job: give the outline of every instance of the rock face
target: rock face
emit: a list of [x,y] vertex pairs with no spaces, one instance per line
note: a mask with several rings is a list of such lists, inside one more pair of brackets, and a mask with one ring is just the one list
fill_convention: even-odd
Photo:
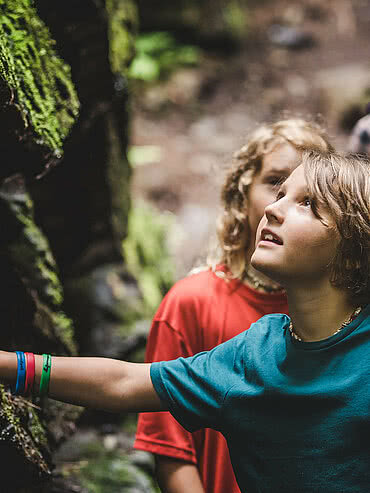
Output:
[[[1,309],[2,315],[1,348],[9,350],[20,348],[30,351],[69,355],[76,353],[71,320],[62,311],[63,292],[58,278],[57,269],[46,240],[34,222],[32,210],[32,201],[25,191],[21,191],[18,183],[16,191],[11,190],[9,182],[0,189],[0,221],[2,225],[0,262],[1,276]],[[13,397],[4,386],[0,386],[1,407],[0,412],[0,446],[2,454],[6,455],[6,461],[2,461],[1,474],[4,485],[10,485],[5,491],[15,491],[27,484],[36,484],[47,479],[52,470],[51,452],[60,439],[69,434],[79,413],[78,408],[35,398],[31,401],[20,397]]]
[[35,8],[30,0],[0,0],[0,104],[1,110],[0,114],[2,134],[1,142],[2,160],[0,174],[2,178],[19,171],[31,176],[42,172],[53,163],[61,158],[63,143],[71,128],[78,114],[79,104],[76,92],[70,76],[70,69],[56,53],[54,44],[45,25],[37,16]]
[[[114,337],[125,333],[128,306],[135,312],[138,295],[136,284],[126,271],[120,247],[126,232],[129,205],[129,187],[130,169],[125,156],[128,136],[128,93],[125,70],[133,55],[133,37],[136,27],[136,6],[129,0],[109,0],[98,2],[90,0],[55,2],[24,0],[0,0],[0,144],[2,156],[0,168],[0,268],[2,328],[0,335],[1,348],[9,350],[21,349],[41,353],[72,355],[76,353],[77,340],[83,353],[103,353],[99,343],[90,345],[90,333],[103,327],[108,320]],[[67,482],[53,477],[53,454],[57,445],[73,431],[81,409],[45,399],[13,397],[5,386],[0,386],[0,454],[3,459],[0,464],[1,491],[24,492],[69,491]]]
[[[135,284],[123,265],[122,250],[122,241],[126,234],[128,213],[130,205],[129,182],[131,172],[126,156],[128,133],[128,86],[125,71],[133,56],[133,35],[137,26],[135,4],[126,0],[107,0],[106,4],[87,0],[76,3],[72,0],[51,7],[47,0],[37,0],[38,12],[47,24],[65,61],[70,65],[74,84],[78,91],[81,107],[80,115],[69,136],[64,149],[63,164],[40,181],[29,183],[30,192],[35,202],[35,212],[38,222],[47,234],[64,283],[66,309],[76,321],[76,337],[82,354],[102,354],[103,349],[91,334],[105,326],[110,328],[111,333],[120,332],[125,322],[121,315],[129,311],[128,306],[135,305],[138,294]],[[108,296],[109,302],[102,300],[101,296]],[[102,269],[105,276],[102,282]]]
[[[62,310],[63,293],[56,266],[47,241],[34,221],[32,201],[24,186],[25,179],[34,179],[52,165],[61,160],[64,141],[78,115],[79,104],[68,66],[56,53],[54,44],[45,25],[36,14],[35,7],[28,1],[13,1],[0,2],[0,86],[1,152],[0,221],[1,225],[0,246],[2,326],[1,337],[1,348],[10,350],[21,348],[28,351],[73,354],[75,350],[72,323]],[[30,400],[12,396],[8,390],[1,385],[0,390],[1,407],[0,414],[0,446],[2,455],[6,460],[1,461],[2,488],[6,491],[21,491],[26,484],[31,485],[46,481],[52,470],[51,451],[60,438],[72,427],[79,411],[71,406],[54,406],[52,402],[42,402],[38,399]],[[56,417],[59,424],[52,429],[51,425]]]

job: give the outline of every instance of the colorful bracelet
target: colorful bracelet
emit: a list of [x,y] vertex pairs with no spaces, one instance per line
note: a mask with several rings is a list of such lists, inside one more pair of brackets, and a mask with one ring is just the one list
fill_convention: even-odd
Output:
[[39,395],[43,396],[47,395],[49,387],[50,376],[51,372],[51,355],[47,354],[43,354],[43,361],[41,378],[40,382]]
[[15,389],[13,393],[14,395],[18,395],[23,393],[24,392],[26,373],[26,362],[24,352],[20,351],[16,351],[17,359],[17,376]]
[[35,376],[35,358],[34,353],[27,352],[25,353],[26,361],[26,376],[24,394],[25,395],[31,394],[33,388]]

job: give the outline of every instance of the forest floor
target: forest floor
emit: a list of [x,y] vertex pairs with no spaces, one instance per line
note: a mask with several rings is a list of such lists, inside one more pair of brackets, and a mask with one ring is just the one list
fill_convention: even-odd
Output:
[[[135,167],[133,181],[133,201],[144,198],[161,210],[174,214],[177,226],[169,235],[170,247],[176,263],[176,277],[182,277],[204,253],[215,228],[215,223],[219,209],[220,186],[233,152],[241,147],[245,141],[245,136],[259,124],[288,116],[298,116],[319,120],[324,124],[337,147],[345,150],[350,130],[363,109],[358,103],[370,87],[369,63],[370,1],[335,0],[324,3],[313,0],[299,2],[279,0],[270,3],[270,8],[256,8],[248,11],[249,35],[237,51],[226,53],[205,52],[198,67],[177,70],[168,80],[135,95],[133,107],[132,144],[139,146],[155,146],[155,157],[149,158],[145,164]],[[292,44],[285,47],[284,40]]]

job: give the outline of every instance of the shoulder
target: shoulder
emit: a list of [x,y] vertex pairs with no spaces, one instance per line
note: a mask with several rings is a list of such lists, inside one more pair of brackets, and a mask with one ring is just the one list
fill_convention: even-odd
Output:
[[219,291],[223,289],[227,289],[227,281],[218,277],[212,270],[205,270],[188,276],[176,282],[172,288],[170,289],[165,298],[168,300],[179,299],[183,300],[200,299],[206,299],[212,296],[214,290]]
[[200,329],[205,328],[210,329],[212,324],[210,318],[215,318],[211,316],[215,311],[218,318],[220,313],[228,303],[228,287],[226,281],[218,277],[211,270],[207,270],[190,275],[176,283],[165,296],[154,317],[153,322],[167,322],[175,329],[183,333],[189,331],[197,338],[198,342],[193,341],[196,348],[205,348],[198,339],[203,337]]
[[[209,354],[221,355],[219,358],[223,366],[230,358],[234,361],[232,366],[235,370],[236,361],[240,360],[242,364],[241,371],[245,368],[244,363],[246,359],[250,360],[256,352],[259,356],[265,354],[269,347],[277,347],[284,339],[284,330],[288,325],[290,318],[284,314],[269,314],[261,318],[251,325],[249,329],[242,332],[212,349]],[[247,353],[247,358],[244,357]]]
[[212,284],[218,284],[222,285],[228,283],[222,277],[218,276],[215,272],[210,269],[200,271],[193,273],[191,273],[187,276],[177,282],[174,287],[176,286],[184,290],[197,288],[201,289]]
[[262,317],[252,325],[257,325],[266,329],[269,330],[277,328],[283,328],[289,323],[290,319],[286,314],[278,313],[274,313],[272,314],[268,314]]
[[275,313],[273,314],[269,314],[262,317],[254,323],[252,324],[250,328],[247,332],[249,339],[255,339],[264,340],[264,344],[266,339],[275,339],[276,337],[280,338],[283,330],[288,327],[290,319],[286,314]]

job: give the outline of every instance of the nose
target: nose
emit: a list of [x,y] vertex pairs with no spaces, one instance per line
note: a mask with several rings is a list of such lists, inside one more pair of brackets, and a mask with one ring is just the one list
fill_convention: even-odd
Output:
[[281,224],[283,222],[284,218],[283,219],[283,214],[279,205],[279,201],[273,203],[266,206],[265,210],[265,214],[269,222],[277,222]]

